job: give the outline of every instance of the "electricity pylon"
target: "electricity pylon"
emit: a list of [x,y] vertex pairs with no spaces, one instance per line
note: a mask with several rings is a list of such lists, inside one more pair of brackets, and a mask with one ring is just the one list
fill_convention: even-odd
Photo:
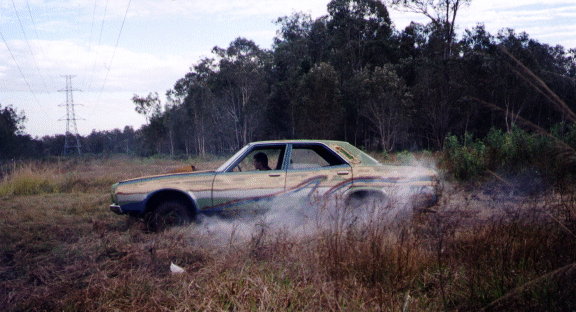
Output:
[[[62,90],[58,90],[58,92],[66,92],[66,104],[61,104],[58,106],[66,106],[66,119],[59,119],[61,121],[66,120],[66,129],[64,149],[63,153],[64,155],[68,154],[69,150],[76,150],[79,156],[81,153],[81,146],[77,129],[76,120],[80,120],[75,116],[74,106],[79,104],[75,104],[73,101],[73,91],[81,91],[72,88],[72,84],[71,79],[75,76],[69,75],[65,75],[66,81],[66,88]],[[73,128],[73,132],[69,129],[72,127]]]

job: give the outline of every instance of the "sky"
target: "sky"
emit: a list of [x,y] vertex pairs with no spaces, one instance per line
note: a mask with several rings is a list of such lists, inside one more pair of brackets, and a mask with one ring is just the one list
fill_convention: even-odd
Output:
[[[65,133],[67,124],[66,102],[74,104],[77,133],[84,136],[95,130],[100,131],[131,126],[137,130],[147,120],[136,113],[131,99],[134,94],[144,96],[156,91],[165,104],[165,93],[203,57],[209,57],[214,46],[225,48],[238,36],[252,40],[262,49],[270,49],[278,27],[273,23],[277,18],[299,12],[308,13],[314,18],[327,14],[326,7],[329,0],[121,0],[0,0],[0,106],[5,107],[11,105],[26,116],[24,132],[35,137]],[[565,49],[576,48],[576,0],[533,0],[472,0],[469,6],[461,8],[456,19],[459,33],[482,22],[491,34],[496,35],[501,28],[512,28],[518,33],[525,32],[532,38],[549,45],[562,45]],[[396,30],[403,30],[410,22],[429,23],[428,19],[422,15],[388,9]],[[71,92],[66,92],[67,80],[65,76],[71,76]],[[71,122],[69,131],[76,132]]]

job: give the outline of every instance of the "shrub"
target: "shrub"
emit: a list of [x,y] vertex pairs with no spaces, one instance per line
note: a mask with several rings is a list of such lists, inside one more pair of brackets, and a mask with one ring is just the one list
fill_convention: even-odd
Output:
[[492,128],[484,139],[473,140],[472,134],[467,133],[460,139],[454,135],[449,135],[446,139],[445,154],[446,166],[449,172],[456,178],[462,180],[469,180],[477,177],[488,170],[497,172],[507,178],[514,180],[520,179],[532,183],[540,183],[544,181],[549,181],[559,185],[572,180],[574,169],[573,157],[565,157],[567,146],[576,142],[576,127],[571,127],[563,132],[562,126],[556,126],[551,130],[552,136],[532,134],[515,126],[508,132],[504,132],[500,129]]
[[396,154],[397,159],[399,163],[403,165],[407,165],[411,164],[415,162],[415,158],[414,154],[408,151],[405,150],[401,152]]
[[462,142],[454,135],[448,136],[446,139],[446,145],[445,150],[449,164],[448,168],[455,178],[462,180],[468,180],[476,177],[483,173],[487,169],[485,164],[486,154],[486,146],[482,141],[478,140],[476,142],[472,142],[472,134],[466,133]]

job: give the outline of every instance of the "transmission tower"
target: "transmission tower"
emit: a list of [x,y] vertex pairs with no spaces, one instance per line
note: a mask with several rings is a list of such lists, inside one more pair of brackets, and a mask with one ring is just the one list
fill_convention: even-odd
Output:
[[76,124],[76,120],[81,120],[76,117],[74,109],[74,105],[81,105],[73,103],[73,91],[81,91],[72,88],[72,84],[71,79],[76,76],[69,75],[65,75],[66,81],[66,88],[62,90],[58,90],[58,92],[66,92],[66,104],[61,104],[58,106],[66,106],[66,118],[59,121],[66,120],[66,129],[64,149],[63,154],[67,155],[71,149],[73,154],[75,149],[79,156],[81,153],[81,146],[78,133]]

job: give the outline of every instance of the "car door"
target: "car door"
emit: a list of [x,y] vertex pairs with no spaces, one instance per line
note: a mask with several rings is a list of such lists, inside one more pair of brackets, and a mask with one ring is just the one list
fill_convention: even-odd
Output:
[[[286,144],[266,144],[255,146],[249,149],[234,162],[226,171],[217,173],[214,179],[212,190],[212,206],[211,210],[226,214],[237,214],[243,212],[250,212],[268,210],[275,197],[285,192],[285,186],[286,172],[283,164],[286,148]],[[255,166],[254,160],[257,154],[264,154],[268,160],[268,166],[270,170],[258,170]]]
[[352,182],[352,172],[351,167],[347,162],[325,145],[320,143],[297,143],[290,146],[289,151],[286,178],[286,194],[298,200],[305,199],[314,199],[323,198],[328,195],[333,195],[337,196],[344,193],[350,186]]

